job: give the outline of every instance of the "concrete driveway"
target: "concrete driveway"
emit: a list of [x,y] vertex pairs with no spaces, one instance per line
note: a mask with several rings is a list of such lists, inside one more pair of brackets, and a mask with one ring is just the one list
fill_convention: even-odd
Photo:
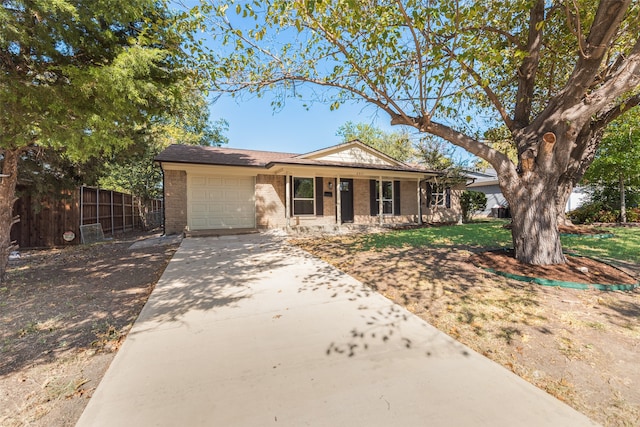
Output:
[[455,341],[417,317],[324,262],[274,236],[262,234],[213,238],[190,238],[183,241],[81,417],[77,426],[510,426],[577,426],[596,425],[589,419],[495,363]]

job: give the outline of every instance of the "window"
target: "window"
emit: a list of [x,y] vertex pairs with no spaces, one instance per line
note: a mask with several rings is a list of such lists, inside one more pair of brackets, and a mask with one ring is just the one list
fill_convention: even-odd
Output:
[[314,187],[314,178],[307,178],[293,177],[293,215],[315,215],[314,206],[315,206],[314,199],[315,190]]
[[[393,181],[382,181],[382,192],[383,214],[391,215],[394,213],[393,206],[393,200],[394,202],[393,193]],[[379,207],[380,197],[380,182],[376,182],[376,201]]]
[[444,207],[446,204],[446,190],[444,184],[430,184],[431,186],[430,200],[429,205],[432,206],[439,206]]

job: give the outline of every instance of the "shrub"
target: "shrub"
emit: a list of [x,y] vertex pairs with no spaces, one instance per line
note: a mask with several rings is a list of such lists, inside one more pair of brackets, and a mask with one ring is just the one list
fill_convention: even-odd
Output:
[[[610,223],[618,222],[620,219],[620,210],[611,209],[601,202],[595,202],[581,206],[581,207],[567,213],[567,215],[575,224],[588,224],[597,222]],[[640,208],[630,208],[626,210],[627,222],[636,222],[640,221]]]
[[595,202],[593,203],[585,204],[578,208],[574,210],[567,213],[567,215],[571,220],[573,222],[579,224],[587,224],[597,222],[597,218],[599,217],[599,213],[603,208],[603,202]]
[[463,217],[464,221],[470,221],[472,218],[474,213],[485,209],[487,201],[487,197],[484,193],[473,191],[464,191],[461,196],[460,200]]
[[627,209],[627,221],[630,222],[640,222],[640,208],[637,207],[633,208]]

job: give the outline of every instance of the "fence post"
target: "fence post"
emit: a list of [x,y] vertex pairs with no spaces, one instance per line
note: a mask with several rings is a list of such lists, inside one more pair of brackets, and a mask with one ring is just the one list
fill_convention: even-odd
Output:
[[100,223],[100,191],[99,187],[96,187],[96,223]]
[[111,190],[110,193],[110,208],[111,228],[111,233],[112,237],[115,237],[115,232],[114,213],[114,197],[113,190]]
[[84,189],[84,185],[80,187],[80,226],[85,225],[83,224],[84,216],[84,202],[83,197]]

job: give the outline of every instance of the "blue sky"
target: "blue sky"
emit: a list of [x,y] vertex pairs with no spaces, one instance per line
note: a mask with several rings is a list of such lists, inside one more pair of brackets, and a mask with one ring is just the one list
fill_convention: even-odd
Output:
[[[332,146],[343,141],[336,134],[340,126],[349,121],[370,124],[387,132],[401,131],[402,127],[389,125],[389,116],[374,106],[363,103],[342,105],[336,110],[331,111],[328,104],[315,103],[307,110],[302,101],[295,99],[288,99],[284,108],[275,112],[271,106],[269,97],[245,99],[235,99],[228,95],[221,95],[217,101],[210,106],[211,121],[223,118],[229,123],[229,129],[225,134],[229,139],[227,147],[234,148],[295,153],[301,154]],[[461,148],[455,148],[454,159],[464,161],[474,157]],[[415,129],[409,128],[409,133],[414,133]]]
[[269,97],[244,100],[232,98],[223,94],[210,108],[212,121],[222,117],[229,122],[229,130],[225,133],[229,139],[228,147],[298,153],[305,153],[340,143],[341,139],[336,134],[339,127],[349,121],[367,123],[388,131],[398,131],[399,127],[391,127],[386,113],[376,113],[376,109],[363,103],[355,105],[343,105],[336,110],[330,112],[329,105],[315,103],[307,110],[298,99],[290,99],[281,111],[273,112]]

